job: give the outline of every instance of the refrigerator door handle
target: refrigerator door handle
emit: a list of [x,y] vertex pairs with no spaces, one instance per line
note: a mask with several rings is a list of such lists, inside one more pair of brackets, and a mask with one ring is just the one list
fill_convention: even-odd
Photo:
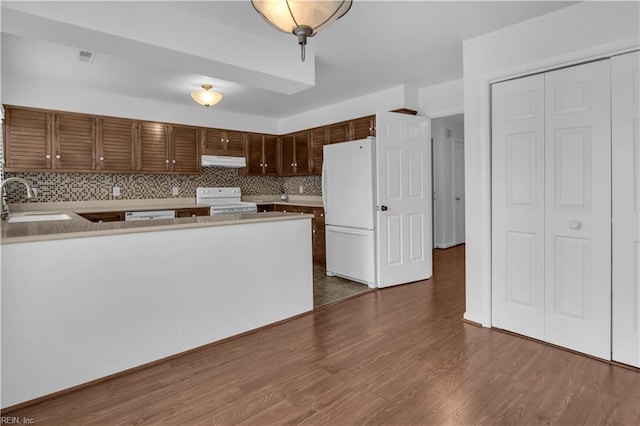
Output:
[[323,158],[321,177],[321,183],[322,199],[325,217],[327,213],[328,209],[327,198],[326,192],[327,194],[327,187],[326,178],[327,180],[326,173],[327,175],[326,168],[326,162]]

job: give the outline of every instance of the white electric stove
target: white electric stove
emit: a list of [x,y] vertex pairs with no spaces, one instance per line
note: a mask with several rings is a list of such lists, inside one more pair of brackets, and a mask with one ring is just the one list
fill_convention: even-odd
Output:
[[199,205],[207,205],[211,206],[210,214],[231,213],[244,213],[257,212],[257,207],[256,203],[246,202],[241,202],[241,190],[237,187],[198,187],[196,190],[196,203]]

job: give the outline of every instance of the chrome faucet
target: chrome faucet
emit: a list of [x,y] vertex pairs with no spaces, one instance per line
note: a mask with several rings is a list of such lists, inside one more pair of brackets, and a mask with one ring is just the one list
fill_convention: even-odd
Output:
[[10,177],[2,182],[0,185],[0,195],[2,195],[2,212],[1,217],[3,221],[8,217],[9,213],[8,203],[7,203],[5,191],[5,185],[11,182],[19,182],[25,185],[27,192],[27,198],[35,197],[35,194],[29,182],[24,179],[16,177]]

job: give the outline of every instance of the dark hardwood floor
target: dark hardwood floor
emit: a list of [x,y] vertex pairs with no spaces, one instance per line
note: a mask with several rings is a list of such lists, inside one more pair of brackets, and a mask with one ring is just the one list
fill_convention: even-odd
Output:
[[431,280],[375,291],[316,311],[312,314],[186,355],[179,358],[42,403],[3,415],[26,417],[47,425],[165,424],[170,425],[215,424],[229,425],[242,424],[270,425],[289,424],[382,424],[386,425],[437,424],[591,425],[596,424],[640,425],[640,373],[509,334],[462,323],[464,307],[464,246],[434,252],[434,276]]

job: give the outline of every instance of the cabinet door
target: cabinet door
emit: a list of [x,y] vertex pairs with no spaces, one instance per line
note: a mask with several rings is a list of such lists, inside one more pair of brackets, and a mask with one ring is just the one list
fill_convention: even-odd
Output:
[[263,135],[263,148],[264,170],[264,174],[271,175],[278,175],[277,159],[278,161],[278,150],[277,145],[278,137],[273,135]]
[[198,136],[199,132],[198,128],[182,126],[172,126],[171,133],[171,148],[172,152],[171,159],[171,171],[181,173],[199,173],[201,169],[201,164],[198,146]]
[[80,213],[79,215],[92,222],[97,222],[95,223],[104,222],[109,222],[124,221],[124,212],[106,212],[84,213]]
[[294,174],[295,168],[295,152],[294,150],[295,140],[293,135],[285,135],[280,138],[281,144],[281,175],[290,175]]
[[310,167],[312,174],[321,174],[322,170],[323,154],[323,147],[327,142],[327,130],[325,126],[320,128],[315,128],[310,131],[310,142],[312,154],[311,157],[311,163]]
[[224,155],[231,156],[244,156],[244,138],[242,132],[234,131],[226,131],[224,137]]
[[310,141],[309,132],[299,132],[294,135],[295,146],[294,165],[294,170],[296,174],[307,174],[310,172],[309,167],[310,162],[309,157],[310,152],[309,145]]
[[330,144],[344,142],[349,140],[349,122],[340,122],[327,126],[328,139],[328,143]]
[[5,111],[4,130],[4,155],[6,171],[23,171],[46,170],[51,169],[51,151],[52,147],[51,136],[52,114],[42,111],[7,107]]
[[147,122],[141,122],[139,125],[138,138],[139,136],[139,170],[146,172],[167,172],[169,163],[168,154],[168,130],[166,125],[161,123]]
[[55,118],[54,160],[53,165],[53,169],[80,171],[93,171],[95,167],[96,125],[96,117],[78,114],[69,114],[57,113]]
[[371,116],[362,117],[351,121],[351,129],[352,133],[351,136],[352,140],[357,140],[364,139],[370,136],[375,136],[375,115]]
[[224,155],[224,137],[223,135],[224,131],[220,129],[210,128],[205,128],[204,131],[204,135],[202,143],[202,153],[205,155]]
[[206,207],[198,207],[194,208],[181,208],[175,210],[175,217],[178,218],[188,217],[209,216],[210,214],[210,208]]
[[262,135],[250,133],[251,134],[246,134],[247,144],[247,164],[248,174],[253,175],[259,175],[263,174],[263,168],[262,143]]
[[131,120],[105,117],[99,119],[98,124],[97,157],[97,169],[104,171],[121,172],[130,172],[135,170],[134,155],[135,127],[135,122]]

